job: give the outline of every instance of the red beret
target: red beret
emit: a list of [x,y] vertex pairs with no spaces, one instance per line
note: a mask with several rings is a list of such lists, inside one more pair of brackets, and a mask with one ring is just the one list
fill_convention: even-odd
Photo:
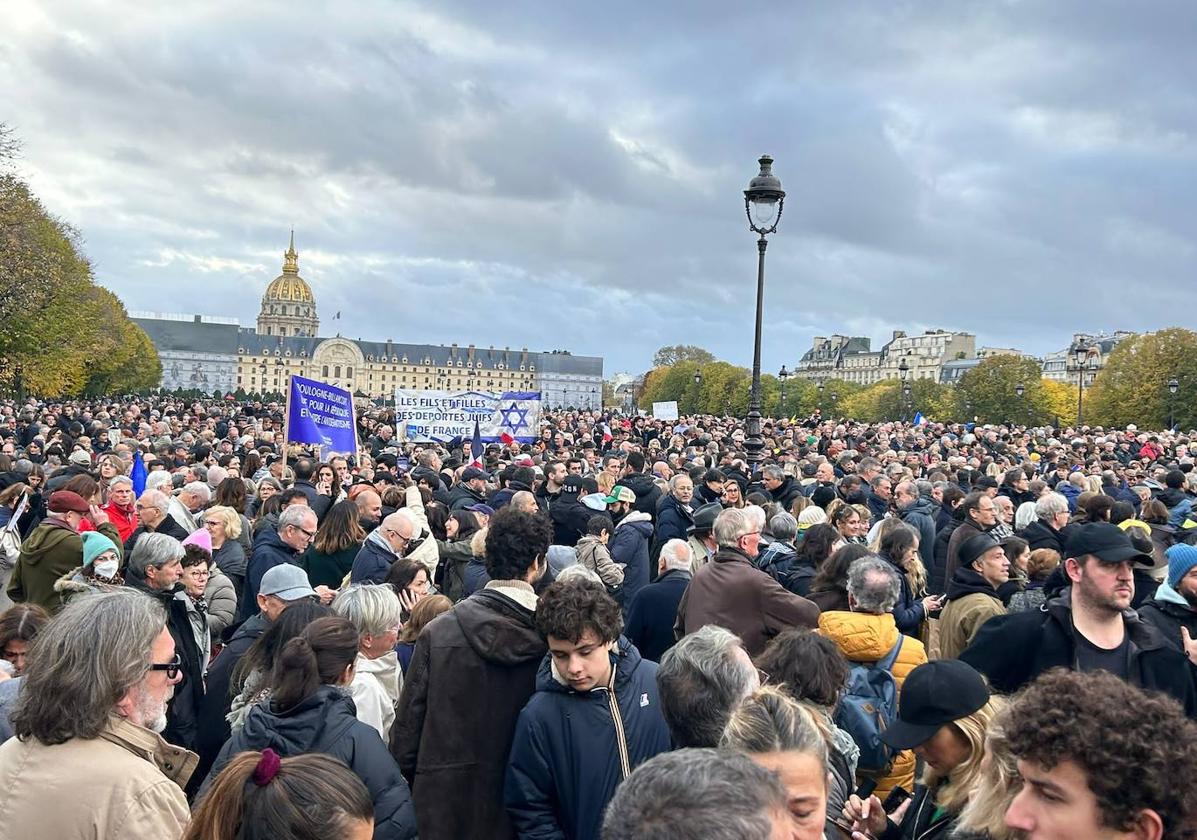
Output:
[[73,491],[61,490],[53,493],[50,497],[48,504],[49,511],[57,513],[74,512],[85,514],[90,511],[90,505],[83,497]]

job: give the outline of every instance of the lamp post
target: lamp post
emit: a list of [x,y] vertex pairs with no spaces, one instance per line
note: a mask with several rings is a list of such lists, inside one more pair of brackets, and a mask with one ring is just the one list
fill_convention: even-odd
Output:
[[701,370],[696,370],[693,376],[693,380],[696,387],[697,394],[694,409],[695,412],[697,412],[701,403],[701,387],[703,379]]
[[838,393],[833,391],[830,395],[830,399],[832,404],[832,413],[834,417],[836,404],[838,400]]
[[776,232],[783,208],[785,195],[780,181],[772,172],[773,159],[767,155],[759,157],[760,172],[750,182],[748,189],[744,191],[745,209],[752,231],[758,234],[758,266],[753,365],[750,397],[746,422],[745,450],[751,473],[755,473],[763,457],[762,452],[764,444],[761,434],[760,366],[763,308],[765,254],[767,247],[767,235]]
[[778,374],[778,378],[781,384],[780,405],[780,412],[783,416],[785,412],[786,395],[786,383],[791,374],[783,364]]
[[825,386],[823,381],[819,380],[817,384],[817,400],[819,409],[822,410],[823,406],[823,395]]
[[1175,429],[1174,407],[1175,409],[1175,397],[1179,389],[1179,381],[1174,375],[1168,382],[1168,389],[1170,394],[1169,405],[1169,413],[1170,417],[1169,430]]
[[[1016,384],[1014,391],[1017,397],[1021,400],[1025,393],[1025,386],[1020,382]],[[1028,404],[1026,408],[1027,417],[1029,421],[1030,415],[1030,408]]]
[[909,368],[906,358],[902,357],[898,366],[899,377],[901,381],[902,402],[903,420],[910,410],[908,405],[910,393],[910,386],[907,380]]
[[971,400],[965,399],[964,406],[966,414],[966,422],[972,420],[972,408],[973,408]]
[[1094,369],[1096,361],[1093,357],[1092,352],[1093,348],[1078,339],[1070,349],[1070,355],[1073,362],[1072,370],[1077,373],[1078,393],[1077,425],[1078,431],[1083,423],[1083,391],[1087,372]]

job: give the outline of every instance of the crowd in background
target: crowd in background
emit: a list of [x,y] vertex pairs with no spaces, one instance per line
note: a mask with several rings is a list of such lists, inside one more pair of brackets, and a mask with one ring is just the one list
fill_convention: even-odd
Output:
[[920,838],[1197,838],[1197,437],[1175,431],[851,422],[848,418],[766,421],[760,461],[752,460],[742,420],[701,415],[668,422],[595,411],[546,414],[530,442],[407,441],[385,407],[358,411],[359,452],[327,455],[286,443],[281,405],[134,397],[0,406],[0,837],[257,838]]

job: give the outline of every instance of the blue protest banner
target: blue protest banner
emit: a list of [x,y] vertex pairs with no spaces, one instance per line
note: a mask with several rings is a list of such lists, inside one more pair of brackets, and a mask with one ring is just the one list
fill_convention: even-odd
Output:
[[356,423],[351,392],[328,384],[298,376],[292,376],[288,393],[286,435],[287,443],[319,444],[323,451],[357,455]]

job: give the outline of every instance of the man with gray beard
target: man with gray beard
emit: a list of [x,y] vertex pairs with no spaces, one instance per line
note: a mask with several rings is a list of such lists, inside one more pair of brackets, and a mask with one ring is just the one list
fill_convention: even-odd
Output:
[[151,597],[126,588],[74,599],[35,640],[11,721],[16,736],[0,746],[0,840],[35,837],[180,838],[190,816],[182,788],[195,766],[196,756],[163,740],[158,733],[166,727],[166,706],[180,677],[179,663],[163,609]]

